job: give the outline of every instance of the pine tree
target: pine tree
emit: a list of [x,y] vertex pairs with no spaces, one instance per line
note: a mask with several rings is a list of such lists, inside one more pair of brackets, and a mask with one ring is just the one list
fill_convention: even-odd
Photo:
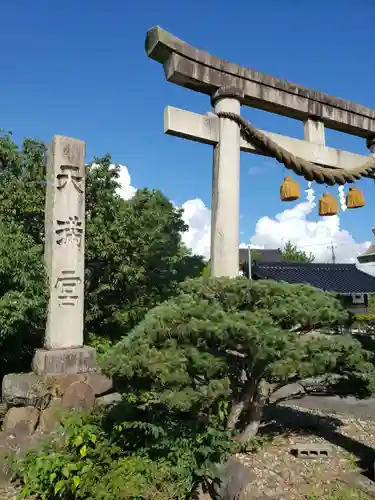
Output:
[[141,407],[167,408],[170,413],[193,414],[199,419],[210,419],[223,404],[227,409],[227,429],[237,434],[240,441],[246,442],[256,434],[265,407],[276,392],[284,386],[311,377],[321,377],[328,388],[341,394],[352,394],[362,397],[370,396],[373,388],[374,374],[371,353],[363,350],[358,342],[348,336],[330,335],[311,335],[311,331],[326,327],[333,328],[348,321],[348,313],[334,296],[309,286],[249,280],[244,278],[203,278],[185,281],[178,296],[165,302],[149,312],[141,323],[135,327],[127,338],[119,342],[108,355],[104,364],[106,372],[115,378],[120,389]]

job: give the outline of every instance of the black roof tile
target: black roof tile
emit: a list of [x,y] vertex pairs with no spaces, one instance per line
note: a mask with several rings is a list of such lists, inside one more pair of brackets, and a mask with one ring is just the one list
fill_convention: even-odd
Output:
[[[282,261],[282,253],[280,249],[252,249],[260,255],[260,260],[263,262],[273,262],[273,263]],[[239,257],[240,265],[247,264],[248,262],[248,256],[249,250],[246,248],[239,248]]]
[[259,261],[254,264],[253,273],[253,278],[264,279],[268,279],[276,281],[284,281],[293,284],[309,284],[325,291],[333,292],[344,295],[365,293],[370,294],[375,294],[375,277],[369,275],[356,268],[355,264],[337,264],[290,262],[276,262],[272,263],[268,262]]

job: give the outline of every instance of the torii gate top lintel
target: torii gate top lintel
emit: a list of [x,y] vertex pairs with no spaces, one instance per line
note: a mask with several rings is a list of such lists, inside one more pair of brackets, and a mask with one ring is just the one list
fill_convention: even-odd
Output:
[[340,98],[333,97],[321,92],[308,89],[290,82],[226,61],[194,47],[179,39],[156,25],[148,31],[146,37],[146,52],[149,57],[163,64],[167,80],[189,89],[213,96],[218,89],[224,87],[237,87],[243,91],[244,97],[242,104],[303,121],[313,119],[323,122],[326,127],[353,135],[368,139],[375,136],[375,110]]

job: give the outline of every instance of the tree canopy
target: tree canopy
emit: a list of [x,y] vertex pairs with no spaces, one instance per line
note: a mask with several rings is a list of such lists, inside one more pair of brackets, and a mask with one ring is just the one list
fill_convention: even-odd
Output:
[[308,253],[302,250],[298,249],[297,245],[294,245],[291,241],[287,241],[282,251],[282,256],[285,261],[295,261],[311,263],[315,260],[315,256],[310,252]]

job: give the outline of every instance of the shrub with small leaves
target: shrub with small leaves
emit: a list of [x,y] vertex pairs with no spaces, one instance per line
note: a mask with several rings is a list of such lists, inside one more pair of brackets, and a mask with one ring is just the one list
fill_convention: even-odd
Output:
[[70,413],[66,415],[60,428],[53,439],[46,441],[43,446],[30,452],[26,456],[15,461],[13,467],[14,478],[22,483],[20,498],[31,497],[42,500],[70,500],[77,499],[108,500],[141,498],[147,500],[181,500],[190,495],[204,478],[215,477],[215,464],[226,458],[234,449],[234,443],[218,420],[212,419],[210,427],[192,419],[180,422],[177,417],[161,411],[154,414],[140,410],[131,405],[121,404],[103,412],[98,411],[91,414]]

